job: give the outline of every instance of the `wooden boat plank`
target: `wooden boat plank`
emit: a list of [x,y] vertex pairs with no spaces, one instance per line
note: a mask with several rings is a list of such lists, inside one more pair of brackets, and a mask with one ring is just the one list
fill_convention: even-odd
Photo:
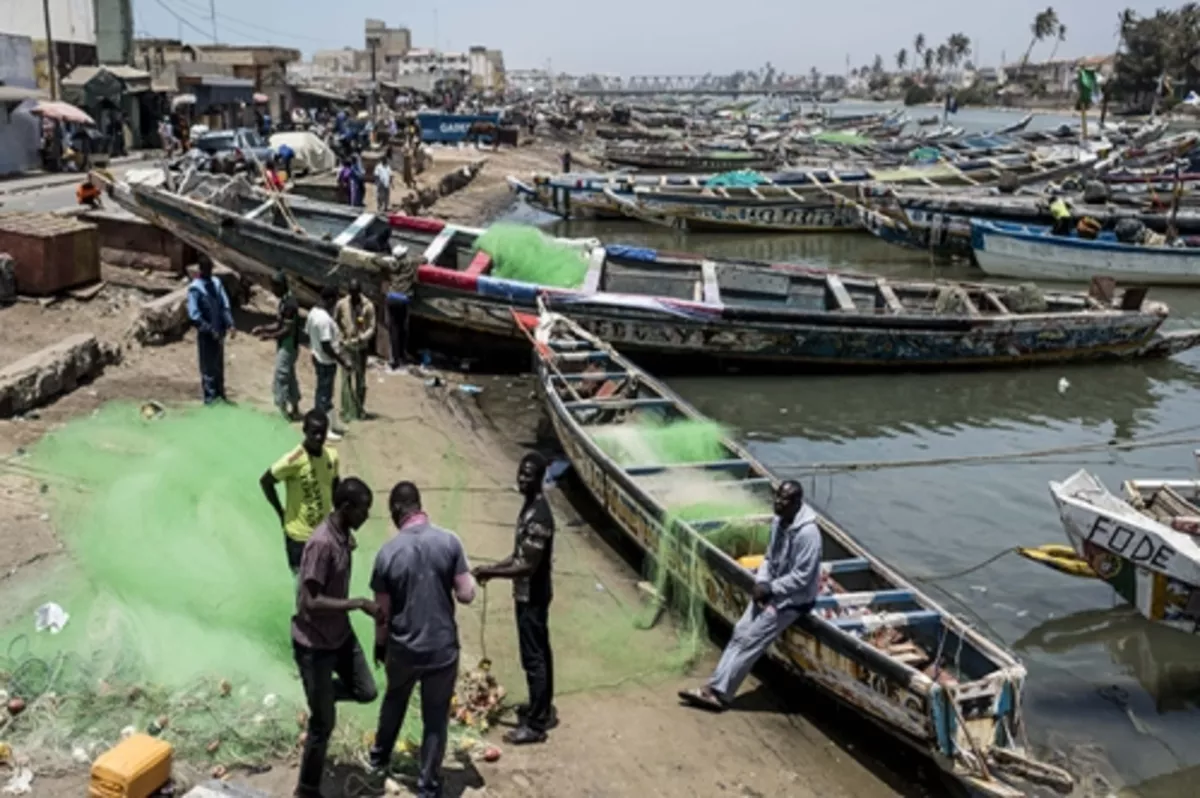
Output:
[[573,411],[605,409],[610,410],[617,410],[641,408],[666,407],[672,407],[674,403],[670,400],[665,398],[640,398],[638,399],[598,400],[573,401],[564,403],[566,408]]
[[845,311],[855,311],[857,308],[844,284],[839,276],[831,273],[825,277],[826,291],[826,303],[827,307],[831,306],[835,309]]
[[833,575],[858,572],[870,570],[870,562],[864,558],[849,558],[837,560],[827,560],[822,562],[822,572]]
[[732,471],[751,469],[752,463],[739,458],[714,461],[671,464],[656,464],[629,466],[624,466],[623,470],[631,476],[645,476],[672,470]]
[[599,291],[607,257],[605,247],[595,247],[590,254],[588,269],[580,291],[586,294],[593,294]]
[[916,601],[917,597],[914,591],[907,589],[889,589],[885,590],[852,592],[820,596],[816,600],[815,609],[829,609],[853,607],[882,606]]
[[348,227],[334,239],[333,243],[339,247],[346,247],[373,222],[376,218],[375,214],[369,213],[363,213]]
[[844,631],[861,631],[866,629],[886,627],[895,628],[905,628],[922,625],[930,625],[939,624],[942,619],[941,613],[934,610],[916,610],[907,612],[879,613],[841,619],[834,619],[831,623],[838,628]]
[[884,307],[890,312],[896,314],[904,313],[905,309],[891,286],[885,278],[880,278],[875,282],[875,286],[884,304]]
[[703,283],[703,301],[710,304],[719,305],[721,302],[720,290],[715,263],[706,259],[701,263],[701,271]]
[[423,258],[426,263],[432,263],[436,264],[455,234],[456,230],[452,225],[446,225],[442,232],[438,234],[430,244],[423,254]]
[[622,379],[629,376],[628,372],[620,371],[607,371],[605,372],[598,372],[571,374],[561,374],[553,376],[555,380],[563,382],[570,382],[612,380]]

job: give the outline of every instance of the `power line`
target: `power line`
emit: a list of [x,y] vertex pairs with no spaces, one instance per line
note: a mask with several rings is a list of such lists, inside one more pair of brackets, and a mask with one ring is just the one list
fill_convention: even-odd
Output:
[[[230,27],[230,23],[234,23],[238,26],[261,31],[283,38],[323,43],[324,39],[292,33],[282,32],[275,28],[261,25],[230,16],[222,12],[216,14],[226,28]],[[173,0],[180,5],[205,18],[209,16],[209,10],[203,9],[194,2],[187,0]],[[235,32],[251,38],[257,35],[235,30]]]
[[174,17],[180,24],[185,25],[195,31],[202,36],[207,37],[209,34],[202,30],[197,26],[182,16],[163,1],[165,0],[155,0],[157,4]]

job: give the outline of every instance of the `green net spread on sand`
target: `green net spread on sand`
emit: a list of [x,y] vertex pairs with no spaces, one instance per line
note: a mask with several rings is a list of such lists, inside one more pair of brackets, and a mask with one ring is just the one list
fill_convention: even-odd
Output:
[[[257,483],[273,460],[298,444],[298,432],[276,417],[245,408],[221,407],[172,410],[159,420],[144,420],[135,406],[112,405],[46,436],[20,465],[26,475],[46,480],[53,520],[68,553],[49,574],[30,568],[6,584],[0,617],[0,687],[30,704],[5,733],[16,748],[39,755],[72,754],[81,761],[112,746],[125,728],[162,733],[182,759],[228,764],[262,762],[291,751],[297,744],[304,701],[289,637],[296,588],[286,563],[281,530]],[[384,497],[376,496],[372,522],[360,530],[352,595],[365,595],[372,557],[387,529],[380,516]],[[374,723],[373,714],[340,708],[335,749],[358,745]],[[71,617],[59,635],[34,631],[33,611],[44,602],[58,602]],[[364,616],[354,619],[360,640],[370,640],[370,620]]]
[[495,277],[561,288],[576,288],[582,285],[588,269],[587,261],[581,251],[546,236],[535,228],[516,224],[494,224],[477,239],[476,248],[488,254],[494,262],[490,274]]

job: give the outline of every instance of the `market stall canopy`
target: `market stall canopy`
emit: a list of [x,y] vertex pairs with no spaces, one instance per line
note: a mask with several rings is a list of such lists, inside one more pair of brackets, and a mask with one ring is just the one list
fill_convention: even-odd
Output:
[[94,125],[95,121],[90,115],[73,105],[62,101],[55,101],[41,100],[31,109],[32,113],[55,120],[80,124]]
[[181,106],[188,105],[193,105],[197,102],[195,94],[187,93],[176,95],[171,101],[171,108],[175,109]]
[[259,92],[257,92],[253,95],[253,99],[256,104],[264,104],[269,102],[269,99],[267,95]]

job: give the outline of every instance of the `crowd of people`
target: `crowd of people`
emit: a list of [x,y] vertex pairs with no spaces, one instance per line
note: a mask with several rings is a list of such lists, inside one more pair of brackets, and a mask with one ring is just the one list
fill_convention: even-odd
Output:
[[458,675],[460,644],[454,604],[471,604],[478,584],[504,578],[513,581],[521,662],[527,676],[529,703],[518,709],[519,724],[504,736],[513,745],[542,742],[558,720],[553,703],[553,662],[549,636],[554,519],[543,489],[547,464],[541,454],[529,453],[520,463],[517,479],[524,501],[516,520],[513,554],[499,563],[471,568],[461,540],[454,532],[437,526],[423,507],[419,487],[410,481],[400,481],[390,491],[387,510],[394,530],[374,557],[369,596],[350,597],[352,553],[358,545],[354,533],[366,522],[373,502],[373,491],[358,477],[342,477],[339,456],[329,442],[330,419],[324,412],[315,408],[304,415],[301,444],[284,454],[263,473],[259,484],[282,529],[285,559],[297,581],[297,601],[292,623],[292,644],[310,712],[295,795],[305,798],[319,796],[329,740],[336,721],[336,702],[372,703],[379,695],[375,677],[349,620],[352,613],[363,612],[373,618],[372,662],[384,671],[385,681],[377,731],[367,758],[372,776],[382,781],[389,774],[393,752],[413,691],[419,688],[423,726],[418,793],[427,798],[443,795],[442,761],[447,747],[450,712]]
[[[372,703],[379,695],[374,675],[350,622],[351,613],[364,612],[375,620],[371,660],[386,674],[377,732],[367,758],[372,778],[382,781],[388,775],[392,754],[413,690],[420,690],[423,733],[419,761],[418,795],[429,798],[443,795],[442,766],[461,650],[454,605],[473,602],[477,585],[500,579],[512,582],[520,663],[527,679],[528,702],[517,709],[518,724],[503,737],[511,745],[541,743],[557,724],[549,611],[553,596],[551,575],[555,535],[554,515],[544,491],[547,461],[535,451],[521,459],[516,478],[523,502],[516,518],[512,554],[502,561],[471,568],[461,540],[454,532],[438,527],[422,505],[419,487],[411,481],[398,482],[387,498],[392,532],[375,556],[368,596],[350,597],[352,551],[358,546],[354,533],[368,520],[374,492],[359,478],[341,476],[341,460],[330,442],[339,439],[332,398],[337,368],[342,366],[342,418],[365,419],[367,353],[376,332],[375,309],[354,281],[343,298],[336,288],[327,288],[302,325],[297,302],[281,273],[271,283],[278,302],[275,320],[252,331],[260,338],[277,342],[273,400],[287,418],[297,419],[301,398],[295,371],[302,334],[308,338],[317,383],[314,407],[302,416],[302,441],[263,472],[259,486],[279,522],[286,563],[296,578],[297,598],[291,629],[293,649],[310,712],[295,795],[301,798],[318,798],[338,701]],[[821,532],[798,482],[785,481],[776,490],[768,547],[755,576],[752,598],[711,678],[703,687],[679,693],[684,703],[715,711],[727,710],[751,668],[792,623],[812,609],[820,586]],[[188,286],[188,312],[196,329],[204,402],[224,401],[223,343],[234,331],[230,302],[207,257],[202,257],[199,276]],[[407,296],[389,294],[387,307],[394,326],[393,302],[406,309]],[[404,351],[393,341],[394,359]]]

